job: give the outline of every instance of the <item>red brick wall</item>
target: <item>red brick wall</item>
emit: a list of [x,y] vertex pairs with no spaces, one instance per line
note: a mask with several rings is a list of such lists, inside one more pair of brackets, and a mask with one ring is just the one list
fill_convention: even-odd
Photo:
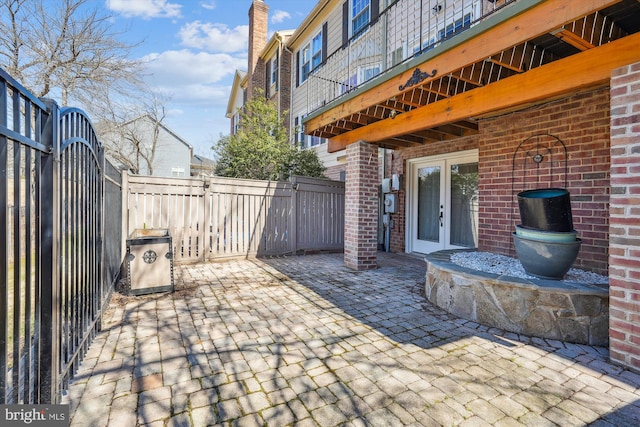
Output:
[[[516,194],[527,188],[554,186],[564,187],[564,158],[554,154],[553,168],[548,167],[535,171],[529,170],[529,177],[513,172],[513,157],[519,145],[534,134],[553,134],[565,144],[567,152],[567,188],[571,193],[573,224],[583,242],[578,259],[573,266],[607,275],[609,195],[609,91],[603,90],[577,95],[523,111],[479,122],[479,134],[475,136],[428,144],[413,148],[394,151],[388,158],[391,165],[387,173],[388,178],[393,173],[406,175],[406,160],[478,148],[479,152],[479,191],[480,201],[479,224],[479,250],[515,256],[511,234],[520,220]],[[404,189],[398,193],[399,213],[393,216],[395,228],[391,230],[391,252],[405,252],[405,218],[406,182],[405,178]]]
[[611,204],[610,229],[610,355],[611,359],[640,371],[640,62],[616,70],[612,73],[611,90]]
[[266,76],[266,65],[263,59],[260,57],[255,65],[254,72],[251,77],[250,82],[252,90],[248,92],[251,98],[258,96],[264,97],[268,93],[267,89]]
[[363,142],[357,142],[347,146],[347,176],[345,186],[345,213],[344,256],[345,265],[356,270],[363,270],[377,268],[378,206],[378,188],[379,184],[378,167],[378,157],[377,146]]
[[[578,258],[573,266],[607,275],[610,158],[609,153],[609,91],[605,89],[573,96],[524,111],[480,122],[479,157],[479,250],[515,256],[511,234],[520,220],[516,194],[525,189],[551,187],[564,187],[565,156],[560,143],[549,144],[556,140],[548,136],[529,139],[534,134],[550,134],[560,139],[566,147],[567,187],[570,193],[574,228],[583,241]],[[519,145],[525,141],[527,146],[537,145],[552,146],[538,169],[529,164],[525,166],[517,161],[514,169],[514,154]]]

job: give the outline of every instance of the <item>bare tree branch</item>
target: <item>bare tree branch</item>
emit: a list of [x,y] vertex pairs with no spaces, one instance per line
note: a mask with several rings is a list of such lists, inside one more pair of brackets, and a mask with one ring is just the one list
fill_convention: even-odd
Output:
[[107,155],[112,159],[135,174],[145,174],[152,175],[154,171],[154,163],[158,146],[161,128],[167,113],[166,104],[170,98],[148,89],[140,95],[140,102],[134,105],[115,102],[107,97],[103,105],[105,107],[100,114],[101,120],[96,123],[96,129],[101,140],[105,145]]
[[66,0],[51,2],[44,0],[0,0],[0,65],[31,91],[39,97],[51,96],[52,91],[60,94],[64,106],[72,99],[83,105],[94,98],[100,87],[107,87],[112,91],[126,93],[130,86],[141,85],[140,61],[131,59],[131,49],[135,46],[119,41],[120,34],[114,31],[110,22],[113,17],[104,13],[89,0]]

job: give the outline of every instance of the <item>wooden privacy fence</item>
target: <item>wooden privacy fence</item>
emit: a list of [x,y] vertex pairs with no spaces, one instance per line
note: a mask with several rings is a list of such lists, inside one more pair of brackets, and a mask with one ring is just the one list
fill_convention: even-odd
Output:
[[192,179],[127,176],[123,194],[126,199],[124,205],[128,206],[128,236],[136,229],[169,229],[173,242],[174,261],[194,261],[229,257],[277,255],[301,251],[342,250],[344,242],[344,182],[297,177],[285,182],[247,180],[215,177],[206,180]]

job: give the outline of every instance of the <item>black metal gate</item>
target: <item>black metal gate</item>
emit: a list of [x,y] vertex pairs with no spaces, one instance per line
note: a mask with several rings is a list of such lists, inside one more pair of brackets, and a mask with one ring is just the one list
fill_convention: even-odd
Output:
[[103,246],[104,152],[89,119],[82,111],[72,108],[59,108],[54,101],[37,99],[0,68],[0,222],[4,227],[0,234],[0,403],[56,403],[67,385],[99,325],[102,307],[112,291],[113,280],[104,280]]

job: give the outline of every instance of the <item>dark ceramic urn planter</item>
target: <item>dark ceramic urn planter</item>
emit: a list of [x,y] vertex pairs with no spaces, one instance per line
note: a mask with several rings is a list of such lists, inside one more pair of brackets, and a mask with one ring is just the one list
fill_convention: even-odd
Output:
[[518,202],[522,224],[516,226],[516,230],[513,234],[516,253],[524,269],[528,274],[538,277],[548,279],[561,280],[575,262],[582,242],[577,238],[573,225],[569,191],[559,188],[544,188],[525,191],[518,193]]
[[569,232],[573,231],[573,226],[569,191],[559,188],[545,188],[524,191],[517,194],[522,226],[528,228],[548,231]]
[[572,242],[576,240],[577,236],[577,232],[574,230],[568,232],[550,231],[530,228],[520,225],[516,225],[516,235],[527,239],[547,241],[552,242]]
[[577,258],[582,241],[577,238],[573,241],[564,242],[536,240],[523,237],[513,232],[516,253],[525,271],[530,275],[541,278],[557,280],[561,280],[569,270]]

